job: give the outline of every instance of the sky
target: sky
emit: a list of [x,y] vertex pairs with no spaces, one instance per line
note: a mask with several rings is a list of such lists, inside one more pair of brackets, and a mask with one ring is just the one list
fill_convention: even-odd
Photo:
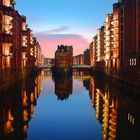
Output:
[[67,45],[73,45],[74,55],[81,54],[87,48],[88,48],[93,36],[97,33],[97,29],[104,24],[104,22],[106,14],[111,13],[112,11],[112,7],[113,3],[117,2],[117,0],[37,0],[16,0],[16,9],[21,15],[25,15],[27,18],[27,23],[30,28],[34,31],[34,36],[37,37],[42,49],[42,51],[45,57],[53,58],[58,45],[62,44]]

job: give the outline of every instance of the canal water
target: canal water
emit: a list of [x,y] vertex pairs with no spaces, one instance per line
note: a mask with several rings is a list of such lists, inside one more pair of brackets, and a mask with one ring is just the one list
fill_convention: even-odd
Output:
[[139,133],[140,129],[140,98],[136,96],[130,91],[125,91],[112,85],[112,83],[103,79],[92,76],[87,72],[83,71],[74,71],[72,76],[53,76],[49,70],[44,70],[37,76],[26,79],[15,84],[6,91],[0,93],[0,140],[136,140],[140,139]]

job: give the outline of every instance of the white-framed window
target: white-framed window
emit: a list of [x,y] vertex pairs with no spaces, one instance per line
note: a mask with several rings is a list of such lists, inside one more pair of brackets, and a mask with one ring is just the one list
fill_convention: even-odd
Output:
[[132,59],[130,59],[130,67],[132,64]]
[[137,61],[136,63],[136,58],[134,58],[134,63],[135,67],[136,65]]
[[130,60],[129,58],[130,66],[136,66],[137,64],[137,59],[135,58],[131,58]]
[[132,66],[134,66],[134,59],[132,59]]

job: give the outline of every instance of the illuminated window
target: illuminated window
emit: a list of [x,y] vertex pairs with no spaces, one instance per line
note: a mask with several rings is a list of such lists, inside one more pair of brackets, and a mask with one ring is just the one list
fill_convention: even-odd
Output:
[[137,62],[136,58],[132,58],[131,60],[130,58],[130,66],[136,66],[137,64],[136,60]]
[[134,58],[134,64],[136,67],[136,58]]
[[3,5],[9,7],[11,6],[11,1],[9,0],[3,0]]

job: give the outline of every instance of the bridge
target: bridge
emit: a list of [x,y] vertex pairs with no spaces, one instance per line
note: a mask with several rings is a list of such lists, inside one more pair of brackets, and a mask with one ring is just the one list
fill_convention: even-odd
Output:
[[[74,65],[73,64],[72,69],[91,69],[91,66],[87,65]],[[51,69],[52,67],[52,65],[43,65],[38,68],[45,69]]]
[[88,65],[73,65],[72,68],[75,69],[90,69],[92,67]]

